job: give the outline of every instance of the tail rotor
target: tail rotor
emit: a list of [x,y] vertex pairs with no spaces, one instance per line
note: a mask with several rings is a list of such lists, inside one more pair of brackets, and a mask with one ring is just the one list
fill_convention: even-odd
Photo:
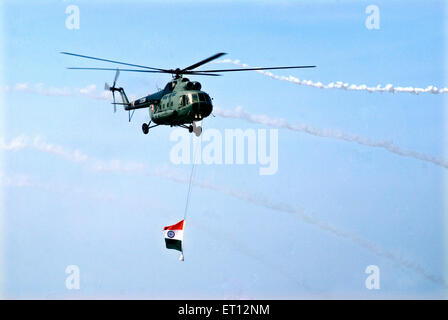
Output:
[[115,91],[116,91],[120,90],[117,88],[116,87],[116,83],[120,73],[119,69],[117,67],[116,71],[112,87],[106,82],[105,85],[105,90],[110,91],[112,91],[113,97],[114,113],[116,112],[116,108]]

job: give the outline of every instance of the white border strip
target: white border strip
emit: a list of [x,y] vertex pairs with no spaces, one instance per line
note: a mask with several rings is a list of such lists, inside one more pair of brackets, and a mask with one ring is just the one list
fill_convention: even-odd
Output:
[[[448,174],[445,170],[444,175],[444,181],[442,195],[444,199],[444,226],[443,230],[444,234],[444,274],[444,278],[448,280]],[[444,131],[445,141],[448,141],[448,99],[446,96],[444,99]],[[444,76],[445,83],[448,79],[446,73],[448,70],[448,52],[447,54],[448,45],[446,39],[444,42]],[[444,28],[445,40],[448,35],[448,24],[447,20],[448,16],[448,3],[445,3],[445,9]],[[448,156],[448,148],[446,145],[444,151],[445,156]],[[445,298],[448,298],[448,289],[445,289]]]
[[[4,201],[3,188],[0,184],[0,299],[4,299],[4,279],[6,278],[4,275],[4,217]],[[4,18],[3,20],[4,12],[4,8],[5,4],[2,2],[0,2],[0,67],[4,65],[3,61],[4,43],[4,32],[3,28]],[[3,135],[4,131],[4,117],[2,113],[3,100],[3,96],[4,92],[0,91],[0,135]],[[3,152],[4,151],[0,150],[0,175],[3,171]],[[3,73],[0,73],[0,86],[4,85]]]

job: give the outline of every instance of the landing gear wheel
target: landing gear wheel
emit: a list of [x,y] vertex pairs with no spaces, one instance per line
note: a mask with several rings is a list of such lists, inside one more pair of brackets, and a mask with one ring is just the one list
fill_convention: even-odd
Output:
[[192,133],[194,128],[193,127],[191,124],[188,128],[189,132]]
[[195,133],[196,137],[199,137],[200,136],[202,132],[202,128],[201,126],[197,126],[195,122],[192,123],[193,130],[191,130]]
[[194,132],[196,136],[197,137],[199,137],[200,136],[202,132],[202,127],[200,126],[198,126],[194,128]]
[[148,134],[149,130],[149,125],[147,123],[143,123],[142,126],[142,130],[144,134]]

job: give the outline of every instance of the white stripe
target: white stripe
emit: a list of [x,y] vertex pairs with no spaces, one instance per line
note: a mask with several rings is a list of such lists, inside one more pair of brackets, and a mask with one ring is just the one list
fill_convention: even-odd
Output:
[[[178,240],[182,241],[183,239],[183,230],[165,230],[165,238],[168,239]],[[170,237],[168,236],[168,232],[170,232],[170,231],[174,232],[174,237]]]

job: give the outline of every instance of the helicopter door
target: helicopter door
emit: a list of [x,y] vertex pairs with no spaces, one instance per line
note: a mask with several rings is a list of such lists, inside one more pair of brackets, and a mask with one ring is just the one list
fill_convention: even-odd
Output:
[[172,104],[172,98],[170,94],[167,100],[167,108],[170,108]]

